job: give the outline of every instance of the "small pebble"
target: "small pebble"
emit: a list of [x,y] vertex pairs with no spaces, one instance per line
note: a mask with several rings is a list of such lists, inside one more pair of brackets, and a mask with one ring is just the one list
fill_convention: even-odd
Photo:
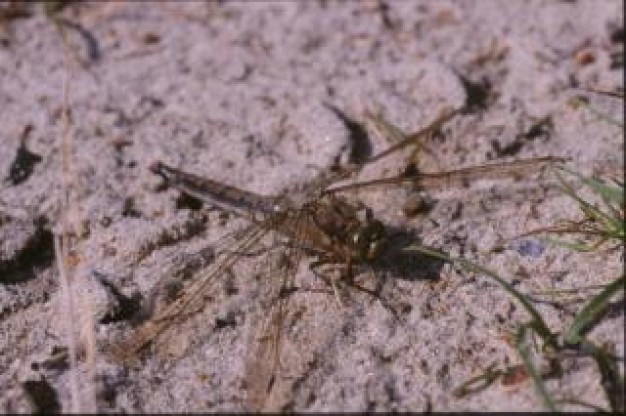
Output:
[[539,258],[543,254],[545,247],[542,243],[536,240],[519,240],[511,243],[511,248],[517,252],[521,255],[525,257]]

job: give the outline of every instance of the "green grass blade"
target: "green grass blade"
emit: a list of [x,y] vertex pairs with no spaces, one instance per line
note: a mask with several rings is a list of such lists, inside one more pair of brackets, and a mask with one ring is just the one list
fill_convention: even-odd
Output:
[[625,279],[623,275],[622,277],[609,284],[584,307],[581,312],[577,315],[564,336],[564,342],[567,344],[577,344],[582,341],[585,332],[589,327],[599,316],[606,307],[611,297],[621,289],[624,289]]
[[496,380],[504,374],[500,369],[494,369],[496,364],[492,364],[487,367],[483,373],[468,380],[453,390],[453,395],[458,398],[461,398],[471,393],[474,393],[485,389],[491,385]]
[[560,166],[559,169],[577,178],[598,194],[617,204],[624,204],[624,188],[623,184],[614,186],[606,184],[594,178],[589,178],[582,176],[582,175],[563,166]]
[[564,399],[556,400],[557,403],[568,404],[574,404],[598,413],[605,413],[609,412],[605,409],[599,406],[576,399],[568,398],[569,399]]
[[592,250],[593,246],[586,243],[570,242],[562,240],[545,237],[540,240],[547,243],[566,248],[572,250],[582,252],[587,252]]
[[613,412],[624,413],[625,408],[624,403],[624,388],[623,377],[620,376],[618,367],[615,360],[611,359],[601,348],[595,348],[593,354],[601,376],[601,383]]
[[[610,213],[606,213],[577,195],[575,190],[556,172],[557,179],[561,182],[561,188],[564,193],[576,201],[580,205],[580,209],[586,217],[588,230],[580,229],[580,234],[591,234],[593,233],[622,241],[624,240],[625,230],[623,216],[619,214],[619,208],[608,205]],[[605,203],[607,197],[600,195]]]
[[579,204],[581,209],[585,214],[605,223],[614,221],[614,218],[604,213],[597,208],[592,204],[586,201],[577,195],[576,192],[568,182],[556,171],[555,174],[560,183],[563,192],[567,195],[573,199]]
[[417,251],[430,256],[461,265],[465,268],[485,275],[496,281],[502,288],[519,301],[529,314],[531,315],[533,324],[540,337],[549,345],[556,346],[555,338],[538,312],[530,303],[524,295],[515,289],[512,285],[492,271],[466,259],[458,258],[454,258],[436,250],[420,246],[408,246],[404,250],[413,251]]
[[535,367],[530,356],[525,340],[529,326],[527,324],[520,327],[516,335],[515,347],[522,360],[527,372],[531,377],[536,391],[540,397],[546,409],[553,412],[557,412],[557,407],[551,396],[546,389],[541,376]]

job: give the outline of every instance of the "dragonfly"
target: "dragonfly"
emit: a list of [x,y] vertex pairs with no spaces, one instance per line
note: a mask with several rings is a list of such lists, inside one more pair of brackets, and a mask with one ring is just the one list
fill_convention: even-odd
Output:
[[[541,157],[523,160],[468,167],[436,173],[403,174],[366,181],[335,185],[340,180],[346,180],[358,173],[359,167],[351,167],[316,185],[310,195],[298,202],[287,195],[267,196],[261,195],[181,170],[160,161],[151,165],[150,170],[161,177],[166,186],[245,219],[248,224],[216,243],[230,245],[220,252],[214,262],[196,275],[187,286],[178,293],[177,297],[148,320],[132,331],[130,335],[112,346],[113,355],[122,362],[132,361],[179,322],[204,309],[205,295],[246,253],[252,252],[270,232],[280,236],[285,243],[277,247],[283,254],[281,262],[260,283],[266,287],[263,295],[269,306],[249,349],[244,378],[247,392],[246,407],[250,410],[272,409],[273,395],[281,368],[281,346],[282,328],[295,291],[294,276],[296,268],[305,256],[312,258],[309,269],[329,286],[339,307],[343,307],[341,289],[351,284],[357,266],[374,264],[384,256],[389,246],[390,235],[384,222],[374,217],[371,209],[363,204],[349,202],[342,194],[358,189],[394,186],[411,183],[426,191],[466,184],[481,179],[499,179],[505,177],[521,177],[563,160],[555,157]],[[373,163],[408,146],[416,146],[416,142],[431,134],[454,116],[456,112],[443,113],[429,126],[398,141],[386,150],[371,158],[367,163]],[[327,275],[329,265],[337,271],[331,276]]]

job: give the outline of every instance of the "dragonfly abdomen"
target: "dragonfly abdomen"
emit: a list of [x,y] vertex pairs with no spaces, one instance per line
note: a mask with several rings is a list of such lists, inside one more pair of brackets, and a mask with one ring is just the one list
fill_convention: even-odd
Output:
[[267,197],[250,192],[176,169],[161,162],[156,162],[149,167],[152,172],[161,176],[165,181],[167,186],[178,189],[190,195],[227,211],[233,211],[242,216],[249,217],[254,217],[258,220],[276,212],[281,208],[275,197]]

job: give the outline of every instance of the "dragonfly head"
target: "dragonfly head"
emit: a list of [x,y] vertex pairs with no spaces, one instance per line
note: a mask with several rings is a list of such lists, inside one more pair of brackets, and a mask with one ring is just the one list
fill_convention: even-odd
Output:
[[386,240],[386,233],[384,225],[379,221],[372,218],[371,211],[367,210],[366,213],[366,219],[363,226],[356,231],[353,236],[353,242],[357,250],[359,258],[365,260],[373,260],[377,258]]

